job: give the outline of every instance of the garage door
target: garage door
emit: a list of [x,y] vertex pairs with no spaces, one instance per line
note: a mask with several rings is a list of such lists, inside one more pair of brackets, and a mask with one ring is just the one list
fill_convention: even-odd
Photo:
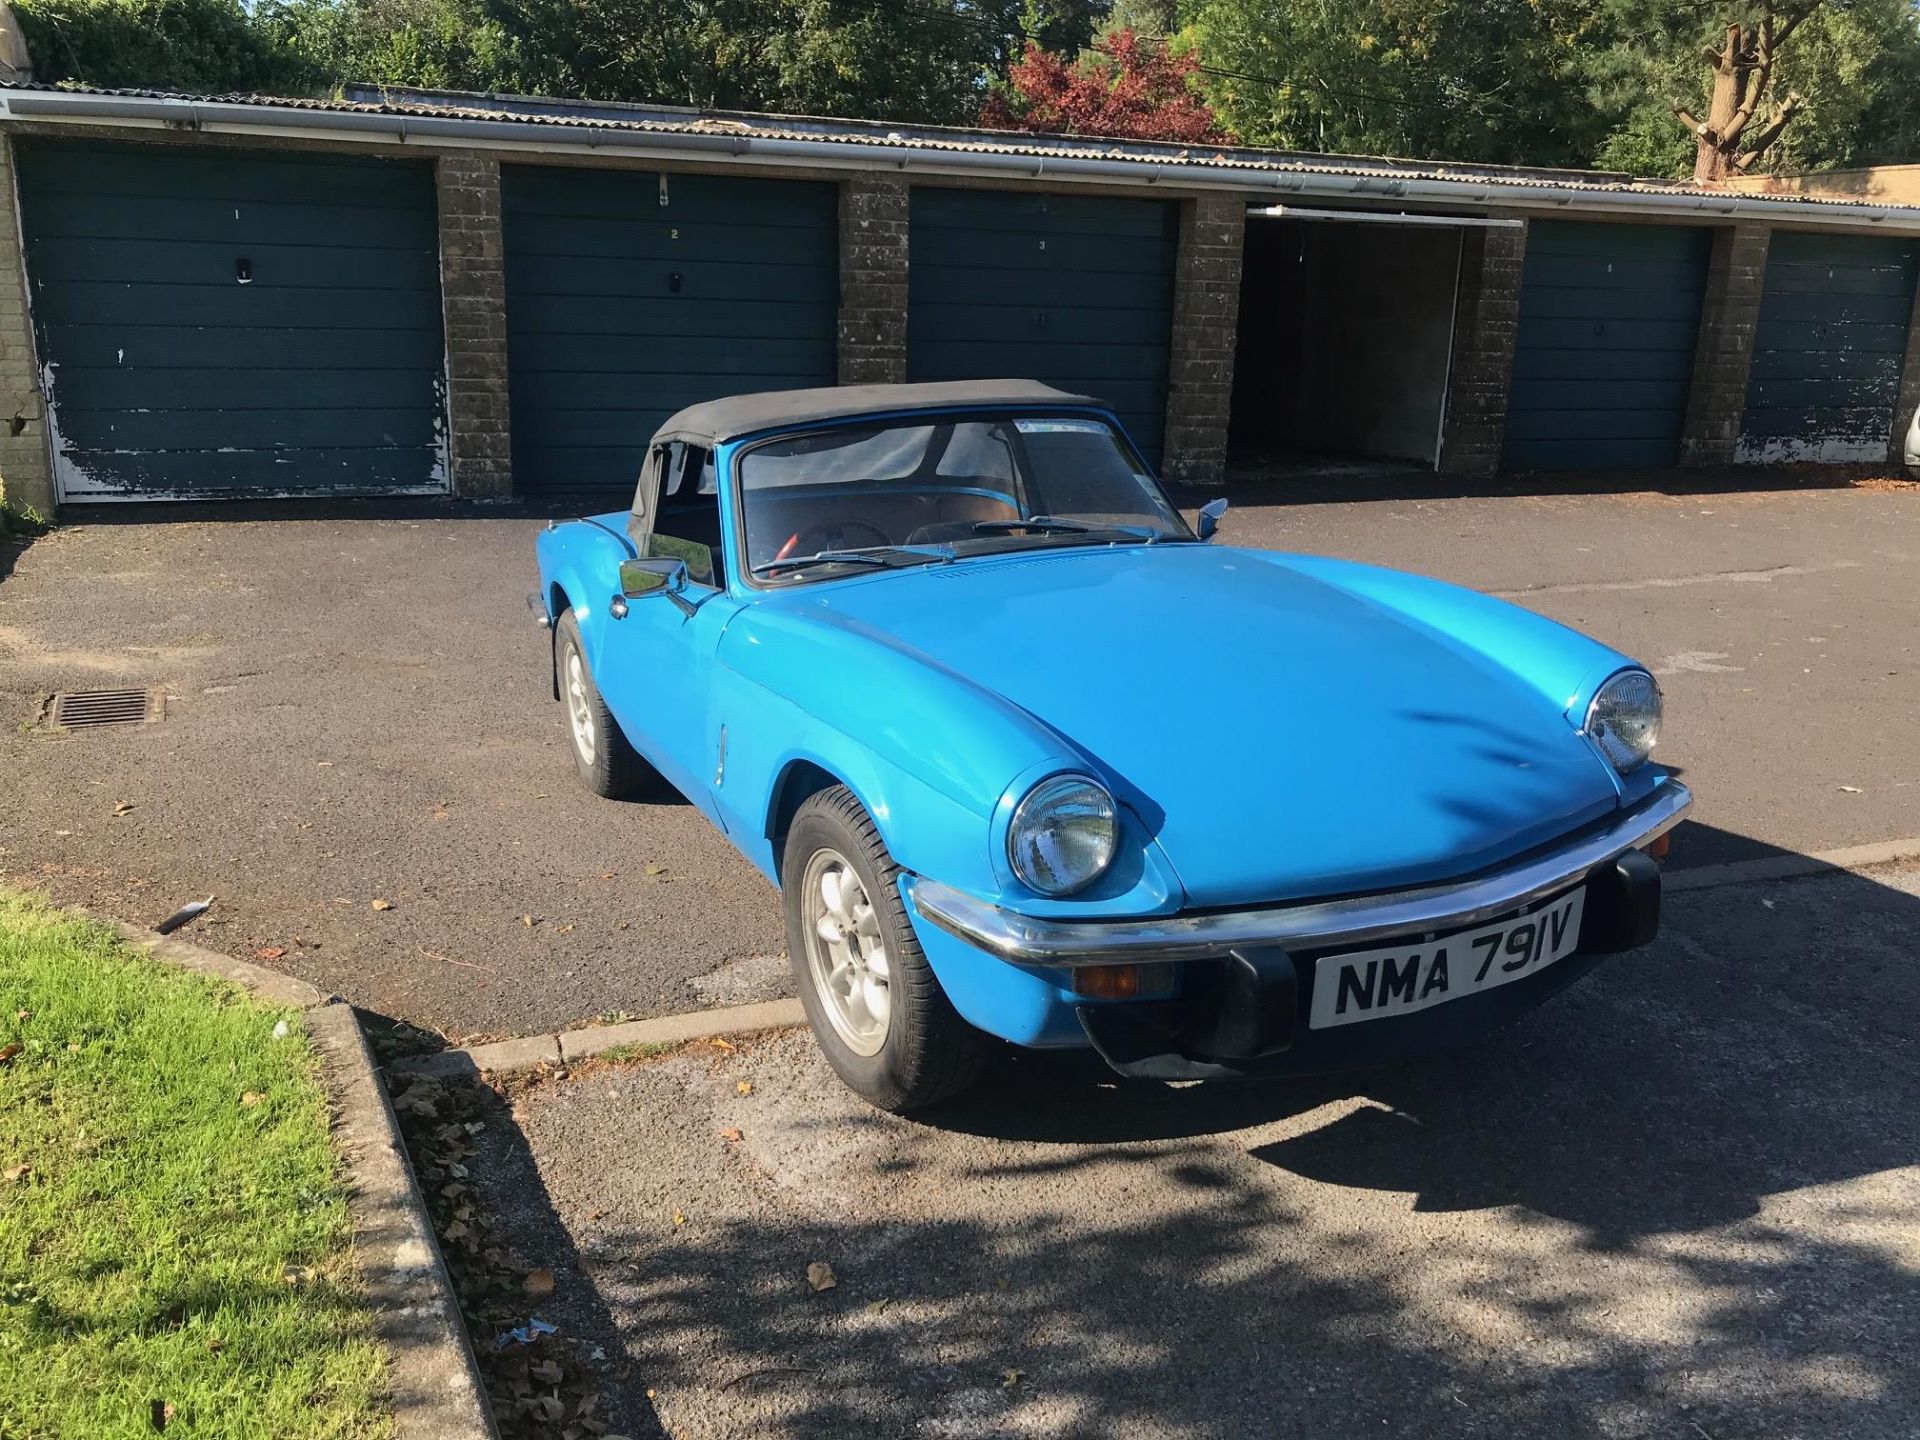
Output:
[[1711,237],[1706,229],[1540,221],[1529,227],[1503,465],[1510,469],[1592,469],[1662,467],[1675,463],[1685,416]]
[[830,184],[693,175],[510,167],[502,171],[513,461],[517,488],[530,491],[593,488],[632,490],[648,441],[664,419],[687,404],[739,393],[835,384],[838,274],[837,194]]
[[914,381],[990,378],[1030,378],[1107,400],[1151,459],[1158,459],[1164,428],[1177,230],[1177,209],[1170,203],[1126,199],[916,188],[911,195],[908,373]]
[[1917,246],[1912,240],[1882,237],[1829,236],[1775,230],[1772,234],[1737,459],[1748,461],[1884,461],[1893,428],[1915,286]]
[[314,155],[263,155],[225,149],[130,146],[21,138],[15,141],[32,315],[49,389],[59,495],[68,500],[440,491],[446,488],[442,328],[433,176],[428,165]]

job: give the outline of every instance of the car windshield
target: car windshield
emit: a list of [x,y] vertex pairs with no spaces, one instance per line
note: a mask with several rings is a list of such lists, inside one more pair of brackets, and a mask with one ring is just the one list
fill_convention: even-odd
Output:
[[842,567],[932,563],[973,555],[1052,546],[1193,540],[1193,535],[1121,435],[1105,420],[1085,416],[971,415],[855,424],[785,436],[749,448],[738,464],[739,490],[749,570],[763,580],[794,581],[843,573]]

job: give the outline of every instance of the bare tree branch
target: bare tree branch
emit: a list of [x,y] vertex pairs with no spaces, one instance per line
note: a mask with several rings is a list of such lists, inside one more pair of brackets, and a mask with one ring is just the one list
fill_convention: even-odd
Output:
[[1744,174],[1776,143],[1804,102],[1797,93],[1790,93],[1771,119],[1755,134],[1746,150],[1732,161],[1734,168]]
[[1697,137],[1705,139],[1709,134],[1709,127],[1695,118],[1678,100],[1670,99],[1668,103],[1673,114],[1686,129]]

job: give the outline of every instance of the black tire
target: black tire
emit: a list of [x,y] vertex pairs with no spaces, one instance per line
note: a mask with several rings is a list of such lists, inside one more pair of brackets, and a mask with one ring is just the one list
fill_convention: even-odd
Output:
[[[631,745],[600,695],[585,656],[585,647],[572,610],[563,610],[555,629],[554,660],[556,685],[564,710],[570,752],[581,780],[596,795],[613,799],[631,799],[659,783],[658,773]],[[577,655],[585,712],[592,729],[592,755],[586,754],[574,727],[570,659]]]
[[[798,809],[786,834],[781,870],[789,955],[797,990],[817,1041],[831,1066],[850,1088],[879,1109],[900,1114],[926,1107],[960,1092],[972,1083],[988,1050],[988,1038],[961,1019],[945,995],[926,960],[906,914],[897,885],[898,870],[865,809],[849,789],[838,785],[810,796]],[[865,890],[884,939],[889,967],[890,1014],[878,1053],[863,1056],[837,1032],[814,975],[802,882],[814,857],[824,851],[836,852],[848,862]]]

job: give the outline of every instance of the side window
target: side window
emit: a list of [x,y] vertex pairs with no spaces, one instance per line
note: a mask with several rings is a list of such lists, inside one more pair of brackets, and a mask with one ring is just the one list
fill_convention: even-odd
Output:
[[708,450],[674,441],[666,458],[670,496],[664,503],[658,525],[649,540],[649,553],[652,557],[679,559],[686,563],[690,582],[714,587],[724,582],[718,561],[720,546],[718,499],[715,487],[705,479],[712,469]]

